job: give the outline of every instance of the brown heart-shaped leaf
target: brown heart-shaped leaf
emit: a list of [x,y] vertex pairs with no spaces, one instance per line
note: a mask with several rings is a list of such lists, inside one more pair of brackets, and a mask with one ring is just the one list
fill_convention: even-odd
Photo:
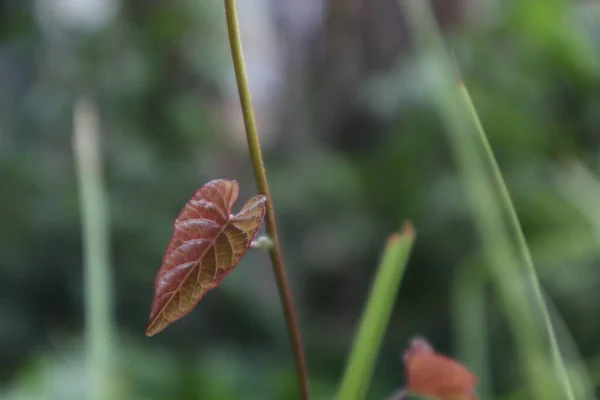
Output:
[[146,329],[146,335],[151,336],[163,330],[166,326],[188,314],[208,291],[218,286],[223,277],[230,273],[248,249],[260,226],[265,214],[266,197],[261,195],[251,198],[237,215],[231,215],[231,209],[238,196],[238,185],[237,181],[213,180],[197,190],[178,215],[173,224],[173,234],[165,252],[161,266],[156,276],[154,286],[155,290],[149,319]]
[[456,360],[436,353],[430,345],[422,337],[413,339],[409,348],[404,354],[404,360],[407,378],[407,392],[440,400],[477,400],[475,389],[477,378],[471,372]]

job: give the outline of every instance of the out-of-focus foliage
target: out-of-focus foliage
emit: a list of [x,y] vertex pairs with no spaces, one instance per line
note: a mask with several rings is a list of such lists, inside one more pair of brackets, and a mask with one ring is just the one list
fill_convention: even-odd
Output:
[[[114,375],[123,399],[296,399],[294,369],[268,260],[264,254],[248,254],[217,290],[210,292],[193,314],[151,340],[143,335],[155,274],[171,232],[172,219],[194,189],[214,178],[237,179],[244,199],[256,194],[240,128],[221,2],[214,0],[87,0],[76,3],[65,0],[0,0],[0,294],[0,397],[10,399],[81,399],[83,315],[80,218],[71,145],[73,104],[81,94],[92,94],[100,113],[107,189],[110,198],[115,302],[119,341],[119,365]],[[384,238],[405,219],[411,219],[420,235],[401,290],[368,398],[380,400],[402,384],[399,355],[412,334],[423,334],[441,352],[463,357],[463,338],[451,334],[459,321],[449,307],[455,284],[480,278],[457,269],[467,259],[480,268],[479,245],[441,125],[426,89],[436,63],[413,55],[404,19],[395,0],[276,2],[239,0],[242,29],[274,203],[311,372],[313,398],[330,398],[335,391]],[[532,249],[545,288],[598,380],[600,285],[598,233],[600,117],[600,8],[594,2],[561,0],[441,1],[436,2],[437,16],[493,146]],[[515,345],[493,297],[484,295],[492,387],[496,395],[518,394],[523,381],[513,366]],[[579,159],[590,170],[584,175],[566,167],[572,159]],[[480,327],[466,325],[461,330],[470,333]]]

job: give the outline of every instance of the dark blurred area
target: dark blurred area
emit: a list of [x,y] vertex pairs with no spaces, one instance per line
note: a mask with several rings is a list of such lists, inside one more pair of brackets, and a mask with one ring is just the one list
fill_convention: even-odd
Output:
[[[235,179],[240,182],[240,204],[256,192],[246,144],[230,55],[222,1],[211,0],[0,0],[0,383],[0,398],[10,400],[83,399],[84,316],[81,223],[72,143],[74,102],[83,94],[92,97],[99,112],[105,179],[110,202],[111,262],[122,399],[158,400],[227,399],[297,399],[295,372],[275,283],[266,253],[250,252],[218,289],[209,293],[192,313],[153,338],[143,336],[153,294],[153,280],[171,232],[172,220],[196,188],[214,178]],[[403,383],[400,354],[413,334],[425,335],[440,351],[460,357],[453,317],[452,294],[461,263],[478,252],[478,241],[441,123],[425,89],[430,62],[413,56],[413,42],[397,0],[238,0],[238,6],[249,79],[288,273],[299,315],[314,399],[332,399],[386,238],[406,220],[414,222],[418,238],[382,348],[368,399],[382,399]],[[557,169],[577,158],[595,174],[600,173],[600,6],[592,1],[544,0],[440,0],[433,2],[436,16],[486,129],[536,259],[541,281],[569,328],[596,385],[600,385],[600,290],[600,195],[587,184],[567,191],[554,179]],[[494,393],[507,395],[514,383],[512,344],[507,324],[490,295],[487,327]],[[587,199],[587,208],[573,200],[573,194]]]

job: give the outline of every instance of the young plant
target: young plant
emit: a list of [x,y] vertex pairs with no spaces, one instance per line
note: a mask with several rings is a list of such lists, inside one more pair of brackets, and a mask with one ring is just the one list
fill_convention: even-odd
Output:
[[[260,195],[250,200],[241,212],[235,216],[228,215],[232,204],[237,196],[237,182],[214,181],[199,190],[175,221],[175,230],[155,282],[155,294],[150,318],[146,331],[147,335],[156,334],[172,322],[188,314],[207,291],[217,286],[221,279],[234,268],[239,259],[249,248],[264,216],[269,240],[255,242],[256,247],[268,250],[278,288],[286,324],[294,354],[302,400],[309,400],[308,377],[296,316],[281,254],[275,217],[261,151],[244,64],[235,0],[224,0],[229,39],[250,157],[258,191]],[[220,205],[211,215],[207,201]],[[225,260],[219,261],[220,250],[226,252]],[[236,229],[243,232],[234,235],[231,231]],[[225,240],[232,249],[226,250]],[[202,222],[205,217],[209,222]],[[218,202],[222,194],[223,200]]]

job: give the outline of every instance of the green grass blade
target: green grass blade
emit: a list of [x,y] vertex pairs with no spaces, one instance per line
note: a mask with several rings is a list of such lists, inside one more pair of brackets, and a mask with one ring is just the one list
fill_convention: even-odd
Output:
[[[476,224],[482,238],[485,255],[489,260],[492,279],[498,290],[502,305],[516,338],[518,352],[533,397],[541,400],[560,399],[575,399],[565,364],[562,358],[533,264],[513,206],[487,140],[479,119],[464,87],[459,86],[456,77],[456,70],[445,48],[427,2],[420,0],[406,0],[400,2],[408,16],[409,25],[416,40],[418,49],[424,54],[428,54],[435,64],[430,78],[436,90],[433,96],[448,131],[449,141],[455,156]],[[546,339],[549,339],[555,370],[552,375],[545,348]],[[547,334],[545,336],[538,327],[543,324]],[[522,279],[522,271],[527,272],[527,280]],[[516,236],[516,246],[511,234]],[[533,291],[534,301],[529,297]],[[508,214],[508,223],[503,215]],[[557,379],[560,385],[555,384]]]
[[451,288],[451,307],[452,317],[451,322],[453,329],[454,342],[460,360],[472,370],[477,371],[478,379],[477,391],[481,399],[489,399],[491,395],[491,376],[487,327],[488,323],[486,315],[486,284],[488,280],[488,274],[480,268],[480,259],[470,258],[460,264]]
[[109,235],[107,202],[102,173],[97,115],[91,103],[82,99],[76,106],[74,118],[74,149],[79,190],[84,254],[84,279],[86,346],[86,361],[89,382],[86,386],[86,397],[90,400],[111,400],[115,399],[111,374],[113,366],[111,279],[109,268]]
[[546,304],[527,242],[518,218],[517,212],[511,199],[505,182],[477,113],[469,94],[465,86],[461,84],[460,88],[463,99],[471,115],[473,121],[476,127],[481,146],[491,168],[492,172],[492,177],[501,194],[499,206],[503,208],[508,215],[509,221],[508,225],[512,232],[516,237],[517,250],[519,258],[524,261],[523,264],[526,268],[529,280],[537,302],[537,307],[543,318],[548,337],[553,359],[557,372],[557,376],[561,382],[565,393],[568,399],[575,399],[574,393],[553,326],[548,308]]
[[401,234],[395,234],[391,236],[387,243],[375,277],[347,363],[345,372],[338,394],[338,400],[357,400],[363,398],[368,388],[373,372],[376,359],[395,300],[411,251],[415,236],[414,230],[410,224],[406,224]]

